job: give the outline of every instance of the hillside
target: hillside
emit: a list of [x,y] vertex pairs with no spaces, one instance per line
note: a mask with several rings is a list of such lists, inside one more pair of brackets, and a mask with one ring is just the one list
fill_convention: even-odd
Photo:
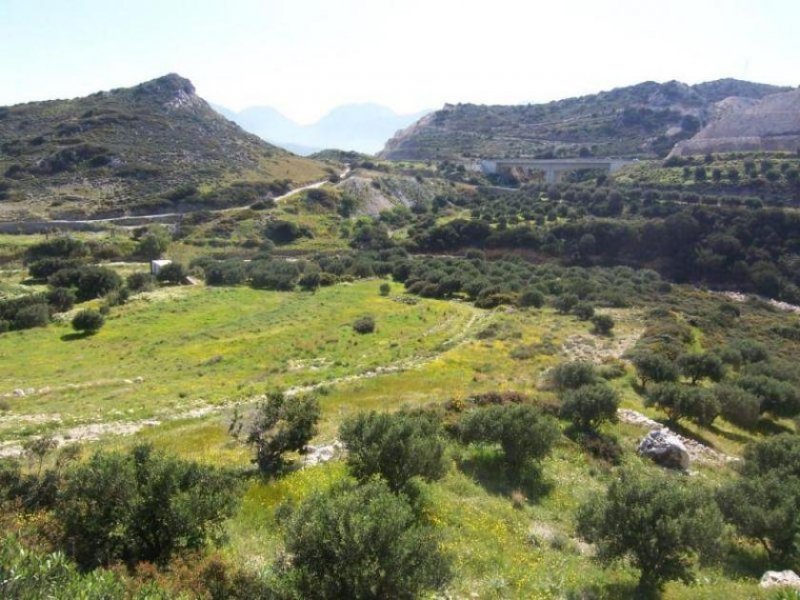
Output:
[[247,133],[217,113],[198,95],[190,81],[173,73],[137,86],[97,93],[84,98],[36,102],[0,108],[0,219],[17,220],[37,215],[72,216],[171,211],[189,208],[243,204],[267,195],[280,193],[295,185],[327,177],[323,164],[294,156]]
[[758,99],[787,89],[774,86],[726,79],[692,86],[675,81],[664,83],[647,82],[596,94],[546,103],[513,106],[464,104],[450,105],[425,117],[387,142],[381,156],[390,159],[444,159],[486,156],[500,157],[517,156],[577,156],[584,155],[649,157],[666,155],[675,143],[693,136],[714,114],[714,103],[730,96]]
[[247,131],[257,135],[267,141],[302,155],[308,155],[326,148],[334,148],[373,154],[381,149],[386,140],[397,132],[407,127],[429,111],[405,115],[398,114],[386,107],[371,103],[343,105],[335,108],[315,123],[302,125],[289,119],[273,108],[265,106],[250,107],[237,113],[221,107],[215,107],[224,115],[235,122]]
[[718,116],[691,139],[677,144],[672,154],[677,156],[715,152],[754,151],[795,151],[800,149],[800,89],[787,92],[769,95],[759,100],[747,100],[739,98],[731,98],[718,104]]

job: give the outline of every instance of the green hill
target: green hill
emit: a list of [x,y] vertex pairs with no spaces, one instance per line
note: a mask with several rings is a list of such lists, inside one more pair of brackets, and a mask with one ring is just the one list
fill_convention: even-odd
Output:
[[265,142],[219,115],[198,95],[190,81],[172,74],[132,87],[96,93],[84,98],[30,103],[0,108],[0,220],[16,220],[39,216],[71,217],[172,211],[245,204],[266,196],[279,194],[296,185],[326,177],[325,166],[316,161],[300,158]]

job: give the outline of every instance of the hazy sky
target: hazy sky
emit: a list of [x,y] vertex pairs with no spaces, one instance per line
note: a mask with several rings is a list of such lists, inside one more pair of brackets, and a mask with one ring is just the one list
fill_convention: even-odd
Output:
[[0,0],[0,106],[37,99],[66,98],[133,84],[174,71],[190,79],[205,99],[234,109],[269,104],[295,120],[310,122],[340,103],[377,101],[402,113],[441,106],[445,102],[514,103],[546,101],[649,80],[677,79],[693,83],[727,76],[793,86],[800,84],[800,0],[548,0],[393,0]]

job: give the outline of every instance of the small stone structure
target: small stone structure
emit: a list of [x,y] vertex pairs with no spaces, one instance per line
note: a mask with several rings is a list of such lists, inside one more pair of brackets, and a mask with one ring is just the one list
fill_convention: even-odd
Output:
[[160,271],[163,267],[168,265],[172,263],[172,261],[167,259],[160,260],[152,260],[150,267],[152,276],[157,276]]

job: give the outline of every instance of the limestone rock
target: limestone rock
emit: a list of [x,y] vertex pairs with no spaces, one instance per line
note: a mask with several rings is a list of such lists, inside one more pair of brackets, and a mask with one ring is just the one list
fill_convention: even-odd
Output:
[[667,430],[661,429],[656,429],[649,432],[639,445],[638,449],[638,453],[648,457],[661,466],[668,468],[688,470],[690,463],[690,456],[686,447],[679,438]]
[[787,570],[783,571],[769,571],[765,572],[760,581],[760,587],[764,588],[783,587],[791,587],[796,589],[800,589],[800,577],[793,570]]

